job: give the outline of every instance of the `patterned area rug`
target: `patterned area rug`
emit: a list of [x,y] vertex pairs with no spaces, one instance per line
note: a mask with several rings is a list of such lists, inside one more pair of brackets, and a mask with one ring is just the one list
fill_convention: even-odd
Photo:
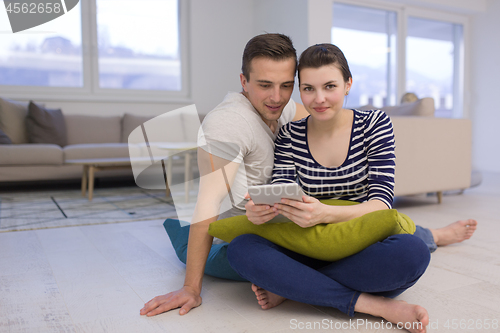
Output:
[[[177,207],[177,212],[174,207],[172,197],[165,197],[165,191],[145,190],[135,186],[129,187],[95,189],[93,201],[88,201],[87,197],[82,197],[80,190],[63,190],[36,192],[22,192],[0,193],[0,232],[27,230],[73,226],[113,223],[172,218],[179,216],[183,218],[189,218],[190,213],[194,208],[197,191],[191,191],[189,203]],[[184,193],[178,193],[182,198]]]

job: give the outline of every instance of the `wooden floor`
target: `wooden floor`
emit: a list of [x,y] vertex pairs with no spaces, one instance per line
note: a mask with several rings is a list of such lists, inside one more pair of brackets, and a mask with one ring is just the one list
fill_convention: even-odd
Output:
[[[0,233],[0,332],[217,332],[287,332],[310,331],[337,332],[392,332],[397,330],[383,328],[379,319],[357,314],[351,323],[350,318],[334,309],[313,306],[287,301],[275,309],[264,311],[257,305],[249,283],[231,282],[208,277],[204,279],[203,304],[182,318],[176,310],[151,318],[140,316],[139,311],[145,302],[155,296],[182,287],[185,266],[178,261],[162,226],[162,221],[152,221]],[[424,306],[430,314],[431,325],[427,332],[500,332],[500,242],[500,174],[485,174],[482,186],[465,191],[463,195],[451,194],[445,196],[442,205],[437,205],[435,197],[423,196],[397,199],[396,207],[413,218],[416,223],[428,227],[440,227],[459,219],[472,217],[479,221],[479,227],[473,239],[463,243],[441,248],[433,254],[430,267],[417,284],[398,298]],[[497,329],[491,328],[496,321]]]

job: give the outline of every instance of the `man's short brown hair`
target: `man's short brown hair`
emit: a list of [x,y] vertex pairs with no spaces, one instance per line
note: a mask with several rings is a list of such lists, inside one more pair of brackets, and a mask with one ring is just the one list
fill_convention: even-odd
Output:
[[242,64],[242,72],[246,79],[250,79],[249,75],[251,70],[251,61],[255,58],[262,57],[271,59],[277,61],[292,59],[295,61],[295,72],[297,68],[297,57],[295,48],[293,46],[291,39],[287,36],[277,33],[266,33],[254,37],[247,43],[243,53]]

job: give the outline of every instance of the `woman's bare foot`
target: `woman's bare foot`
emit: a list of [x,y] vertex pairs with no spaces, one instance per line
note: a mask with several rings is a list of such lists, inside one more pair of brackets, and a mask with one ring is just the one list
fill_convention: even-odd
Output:
[[399,328],[403,328],[412,333],[426,333],[426,327],[429,323],[429,317],[426,309],[418,305],[408,304],[407,302],[363,293],[359,297],[355,307],[355,312],[361,312],[376,316],[381,317],[394,324]]
[[404,328],[413,333],[422,333],[426,332],[426,327],[429,323],[429,317],[426,309],[421,306],[417,305],[409,304],[407,302],[390,299],[387,300],[390,300],[385,313],[382,317],[391,322],[397,325],[401,328]]
[[438,229],[429,229],[433,235],[436,245],[441,246],[449,245],[455,243],[461,242],[470,238],[471,238],[477,227],[478,221],[471,219],[466,220],[462,220],[452,223],[445,227]]
[[258,304],[262,306],[260,307],[263,309],[269,309],[277,306],[287,299],[276,294],[270,292],[259,287],[254,284],[252,284],[252,289],[254,292],[258,301]]

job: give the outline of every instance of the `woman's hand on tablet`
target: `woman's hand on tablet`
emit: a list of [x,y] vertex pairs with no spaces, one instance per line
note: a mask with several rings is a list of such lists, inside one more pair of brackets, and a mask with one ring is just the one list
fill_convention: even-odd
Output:
[[273,205],[278,211],[278,213],[286,217],[298,225],[304,228],[310,227],[322,223],[327,223],[329,212],[332,207],[321,203],[318,199],[304,195],[302,198],[303,202],[289,199],[281,199],[281,203]]
[[274,218],[278,213],[276,208],[272,206],[268,205],[256,205],[250,197],[248,193],[245,196],[246,199],[249,199],[245,206],[247,218],[254,224],[258,225],[263,224]]

